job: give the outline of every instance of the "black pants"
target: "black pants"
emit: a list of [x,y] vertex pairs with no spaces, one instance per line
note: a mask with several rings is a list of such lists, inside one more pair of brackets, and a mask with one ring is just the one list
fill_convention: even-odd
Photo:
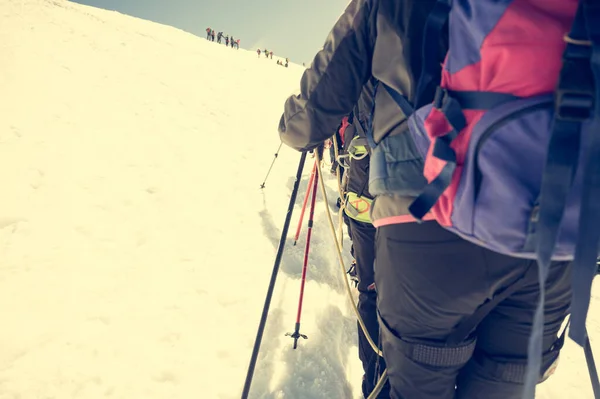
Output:
[[[382,226],[377,232],[375,270],[383,349],[391,385],[391,397],[395,399],[521,399],[528,344],[539,294],[536,262],[508,257],[472,244],[447,231],[434,222]],[[546,287],[545,326],[543,340],[544,368],[548,369],[558,356],[557,333],[568,311],[570,300],[570,262],[555,262],[551,268]],[[448,338],[461,324],[469,320],[485,302],[499,298],[502,292],[509,287],[521,287],[492,308],[465,337],[452,344],[448,344]]]
[[[358,309],[362,319],[366,326],[370,336],[375,343],[379,345],[379,327],[376,308],[377,298],[374,282],[375,239],[376,229],[370,224],[364,223],[348,218],[349,228],[351,233],[353,248],[353,255],[356,260],[356,270],[359,281],[358,288],[359,292]],[[384,359],[380,358],[370,345],[359,324],[358,326],[358,341],[359,357],[363,365],[364,374],[363,391],[367,396],[372,391],[380,375],[386,367]],[[387,384],[378,398],[389,398],[389,384]]]

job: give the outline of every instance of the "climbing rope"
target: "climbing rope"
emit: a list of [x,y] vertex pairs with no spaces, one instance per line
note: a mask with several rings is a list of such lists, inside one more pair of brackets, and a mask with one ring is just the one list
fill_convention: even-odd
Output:
[[[325,184],[324,183],[321,168],[317,167],[317,171],[319,175],[321,189],[326,206],[325,207],[330,228],[334,241],[339,262],[342,272],[343,279],[345,283],[346,290],[359,324],[363,332],[374,352],[382,357],[382,353],[371,337],[359,312],[353,297],[351,288],[346,276],[346,269],[340,244],[338,240],[336,230],[328,203]],[[319,162],[319,156],[317,153],[317,162]]]
[[383,388],[388,379],[387,370],[386,368],[382,374],[376,385],[371,393],[367,399],[376,399],[379,394]]
[[[338,257],[339,263],[341,267],[343,281],[351,304],[361,329],[374,352],[379,356],[383,356],[382,352],[371,337],[359,312],[353,296],[351,288],[346,276],[346,267],[343,259],[341,242],[343,241],[343,237],[342,233],[339,242],[335,229],[332,216],[329,208],[325,185],[322,173],[321,168],[317,166],[317,171],[319,175],[320,184],[323,195],[327,217]],[[380,393],[388,379],[386,368],[380,377],[378,382],[367,399],[376,399],[377,395]],[[343,198],[343,191],[341,186],[339,177],[336,176],[340,198]],[[338,157],[338,149],[336,140],[332,140],[336,158]],[[344,205],[345,201],[342,201],[339,212],[341,217],[344,210]],[[319,163],[319,155],[316,154],[317,165]],[[338,176],[340,165],[338,161],[337,170]],[[340,225],[340,234],[342,231],[342,225]]]

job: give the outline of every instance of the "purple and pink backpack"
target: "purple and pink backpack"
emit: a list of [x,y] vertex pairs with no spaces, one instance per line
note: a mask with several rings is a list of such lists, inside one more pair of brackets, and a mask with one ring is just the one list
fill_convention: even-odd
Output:
[[600,242],[600,0],[439,0],[425,28],[424,64],[419,88],[439,78],[432,75],[437,48],[435,43],[445,23],[449,24],[449,49],[443,67],[441,81],[433,103],[415,111],[409,119],[410,132],[425,160],[424,174],[429,183],[408,210],[420,221],[428,213],[443,226],[470,241],[499,253],[538,261],[541,293],[529,347],[529,365],[525,385],[525,398],[534,398],[536,384],[540,379],[544,297],[544,284],[551,261],[564,260],[573,261],[571,314],[569,336],[591,354],[585,325]]

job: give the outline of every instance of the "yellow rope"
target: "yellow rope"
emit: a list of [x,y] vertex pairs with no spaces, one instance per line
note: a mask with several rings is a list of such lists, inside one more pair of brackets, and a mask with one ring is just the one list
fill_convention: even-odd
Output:
[[[339,213],[339,227],[340,239],[338,241],[329,207],[323,178],[321,168],[317,168],[319,173],[321,189],[323,193],[328,220],[333,237],[336,246],[336,250],[341,267],[342,275],[349,298],[357,318],[359,324],[367,340],[375,353],[379,356],[384,356],[372,339],[360,314],[354,300],[350,286],[346,277],[346,268],[344,263],[342,254],[343,232],[343,214],[345,201],[343,201],[344,195],[340,180],[340,164],[337,162],[336,179],[341,202]],[[382,374],[378,382],[367,399],[376,399],[383,388],[388,379],[387,368]],[[332,142],[334,149],[335,159],[337,160],[339,155],[336,137],[334,135]],[[318,153],[317,156],[317,162],[319,163]]]
[[[325,207],[330,228],[334,241],[336,247],[336,251],[341,268],[343,279],[345,284],[346,290],[359,324],[363,332],[374,352],[381,356],[383,355],[374,341],[373,341],[359,312],[353,297],[351,289],[347,278],[346,277],[346,269],[343,258],[340,244],[337,237],[327,198],[326,189],[323,178],[321,168],[317,166],[321,189],[325,203]],[[317,165],[320,162],[319,155],[316,153]]]
[[382,374],[376,385],[371,393],[368,397],[367,399],[376,399],[376,398],[383,388],[388,379],[387,370],[386,368]]

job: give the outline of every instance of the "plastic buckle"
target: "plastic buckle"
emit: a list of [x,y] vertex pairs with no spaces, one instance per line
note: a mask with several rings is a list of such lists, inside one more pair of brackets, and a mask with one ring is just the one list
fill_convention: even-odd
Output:
[[433,107],[436,109],[441,109],[444,103],[444,99],[446,98],[447,94],[447,90],[439,86],[438,86],[435,93],[433,103]]
[[594,107],[594,96],[592,95],[558,90],[557,93],[555,109],[556,117],[561,120],[576,122],[582,122],[590,118],[592,115]]
[[589,62],[589,60],[581,59],[576,60],[567,58],[564,62],[555,98],[555,117],[560,120],[574,122],[582,122],[590,118],[593,113],[595,100],[594,81]]
[[355,207],[346,199],[345,208],[351,215],[354,218],[358,217],[360,213],[359,214],[359,210]]

